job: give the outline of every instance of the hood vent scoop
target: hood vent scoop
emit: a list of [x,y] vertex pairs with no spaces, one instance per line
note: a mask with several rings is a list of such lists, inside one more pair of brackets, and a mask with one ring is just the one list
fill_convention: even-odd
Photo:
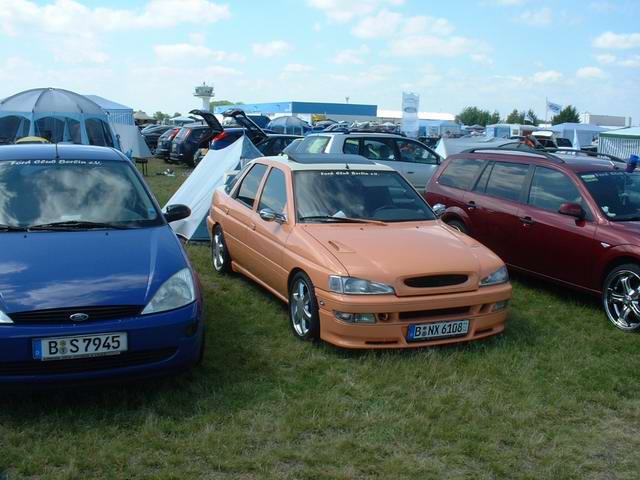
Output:
[[336,251],[340,253],[354,253],[354,250],[342,243],[334,240],[329,240],[327,243]]

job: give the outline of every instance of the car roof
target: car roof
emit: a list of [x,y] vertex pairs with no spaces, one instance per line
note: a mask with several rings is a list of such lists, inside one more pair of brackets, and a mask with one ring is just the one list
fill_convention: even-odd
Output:
[[58,158],[64,160],[90,160],[113,161],[128,161],[127,158],[114,148],[84,145],[66,144],[25,144],[23,145],[10,145],[0,146],[0,161],[21,160],[50,160]]
[[358,155],[306,154],[300,154],[294,152],[288,155],[283,155],[267,157],[262,157],[255,160],[261,163],[282,165],[287,167],[292,171],[317,170],[348,170],[369,171],[373,170],[380,171],[393,171],[395,170],[385,165],[379,164]]
[[[625,162],[608,159],[570,150],[559,150],[551,152],[546,151],[508,150],[497,148],[488,148],[484,149],[474,149],[467,152],[463,152],[451,156],[450,158],[469,158],[469,154],[473,158],[498,161],[504,156],[504,161],[509,161],[524,162],[538,164],[552,164],[572,171],[578,173],[621,170],[625,168]],[[486,155],[489,158],[482,158]]]
[[407,137],[398,134],[382,132],[370,131],[372,132],[365,131],[343,132],[333,132],[318,132],[307,135],[306,137],[317,136],[335,136],[339,135],[348,136],[368,136],[385,137],[407,139]]

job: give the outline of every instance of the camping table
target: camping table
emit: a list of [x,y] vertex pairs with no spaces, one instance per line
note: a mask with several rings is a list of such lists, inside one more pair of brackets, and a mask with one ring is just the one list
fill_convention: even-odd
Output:
[[148,176],[148,159],[144,158],[135,158],[135,163],[141,165],[141,169],[144,176]]

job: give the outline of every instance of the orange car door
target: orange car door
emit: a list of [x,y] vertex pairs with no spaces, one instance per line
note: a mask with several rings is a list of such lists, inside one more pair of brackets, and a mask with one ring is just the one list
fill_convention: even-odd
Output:
[[252,273],[262,282],[279,293],[286,296],[288,272],[283,267],[283,260],[287,238],[291,231],[292,202],[290,196],[286,172],[274,166],[269,172],[261,192],[258,205],[253,214],[251,232],[247,240],[247,246],[252,256]]
[[247,246],[248,239],[253,232],[251,227],[254,223],[254,214],[257,195],[268,167],[264,164],[256,163],[243,178],[233,194],[223,225],[226,240],[232,260],[245,269],[251,270],[251,256]]

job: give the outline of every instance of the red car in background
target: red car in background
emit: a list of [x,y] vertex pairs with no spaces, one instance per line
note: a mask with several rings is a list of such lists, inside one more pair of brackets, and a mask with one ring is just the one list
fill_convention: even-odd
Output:
[[531,149],[475,149],[451,156],[439,167],[426,188],[425,198],[449,225],[477,239],[500,256],[509,267],[601,296],[609,320],[618,328],[627,331],[640,329],[640,171],[626,171],[627,164],[607,155],[589,156],[585,152],[565,150],[552,153]]

